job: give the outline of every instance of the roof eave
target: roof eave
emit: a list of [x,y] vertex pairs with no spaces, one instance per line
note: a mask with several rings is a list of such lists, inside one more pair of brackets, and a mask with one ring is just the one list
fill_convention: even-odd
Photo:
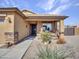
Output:
[[0,11],[14,11],[18,13],[18,14],[24,18],[26,18],[26,17],[18,8],[14,7],[10,7],[8,8],[0,8]]
[[28,19],[63,19],[63,20],[69,17],[70,16],[27,16]]

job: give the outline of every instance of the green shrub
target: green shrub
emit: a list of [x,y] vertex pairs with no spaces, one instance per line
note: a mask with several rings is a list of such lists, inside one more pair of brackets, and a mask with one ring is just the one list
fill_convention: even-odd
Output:
[[42,32],[41,35],[41,39],[43,43],[48,42],[50,42],[52,38],[52,36],[50,32]]

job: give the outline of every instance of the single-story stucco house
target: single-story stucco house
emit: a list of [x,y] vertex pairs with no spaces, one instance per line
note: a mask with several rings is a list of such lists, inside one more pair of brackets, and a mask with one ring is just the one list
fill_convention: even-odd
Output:
[[5,43],[10,42],[15,43],[21,40],[25,37],[29,36],[30,35],[38,35],[42,26],[43,23],[51,23],[52,25],[52,30],[57,29],[59,30],[60,34],[60,36],[64,36],[64,18],[65,20],[68,16],[55,15],[51,14],[52,15],[48,14],[45,15],[41,14],[37,14],[27,10],[22,10],[22,11],[17,8],[13,7],[11,8],[0,8],[0,43],[4,44]]

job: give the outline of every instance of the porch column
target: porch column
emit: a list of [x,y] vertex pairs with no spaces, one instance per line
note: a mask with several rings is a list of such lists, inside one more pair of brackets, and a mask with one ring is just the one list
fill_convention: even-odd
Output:
[[38,35],[40,31],[42,26],[42,22],[37,22],[37,33]]
[[61,36],[64,36],[64,20],[60,20],[59,23],[59,31]]
[[59,32],[59,21],[57,21],[57,29]]
[[59,23],[59,35],[60,33],[59,38],[59,42],[61,43],[65,43],[64,38],[64,20],[60,20]]
[[55,22],[55,23],[54,26],[55,24],[55,29],[57,29],[57,22]]
[[52,31],[56,30],[57,28],[57,22],[52,22]]

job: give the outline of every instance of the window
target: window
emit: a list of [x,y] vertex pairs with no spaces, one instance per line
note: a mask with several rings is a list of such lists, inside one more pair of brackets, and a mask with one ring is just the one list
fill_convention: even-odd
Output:
[[43,23],[43,30],[46,31],[50,32],[52,29],[52,24],[50,23]]

